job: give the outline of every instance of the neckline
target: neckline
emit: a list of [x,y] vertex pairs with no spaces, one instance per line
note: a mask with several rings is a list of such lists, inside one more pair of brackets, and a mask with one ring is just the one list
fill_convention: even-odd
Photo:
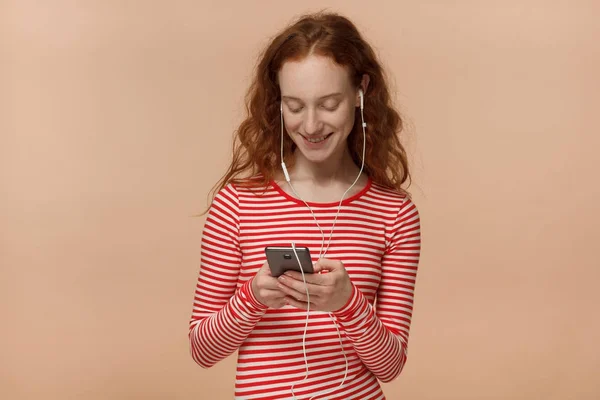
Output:
[[[372,178],[368,175],[366,185],[358,192],[351,196],[346,198],[342,201],[341,205],[347,205],[363,196],[370,189],[372,185]],[[271,179],[270,184],[277,192],[287,199],[293,202],[301,205],[305,205],[304,201],[291,195],[285,191],[283,189],[274,179]],[[308,201],[306,202],[309,206],[314,207],[331,207],[340,205],[340,200],[332,202],[320,202]]]

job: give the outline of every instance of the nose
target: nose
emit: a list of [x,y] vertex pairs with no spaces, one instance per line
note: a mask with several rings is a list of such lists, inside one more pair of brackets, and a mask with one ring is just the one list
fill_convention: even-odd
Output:
[[303,122],[303,130],[306,135],[313,135],[319,133],[322,129],[323,124],[320,121],[318,113],[314,110],[309,110],[306,114],[305,118]]

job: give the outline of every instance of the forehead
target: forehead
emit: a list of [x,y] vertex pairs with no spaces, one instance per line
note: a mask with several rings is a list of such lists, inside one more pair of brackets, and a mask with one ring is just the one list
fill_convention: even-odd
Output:
[[302,99],[310,99],[317,98],[335,92],[343,92],[351,88],[351,83],[348,71],[345,67],[337,64],[329,57],[315,55],[311,55],[307,57],[299,60],[288,61],[284,63],[278,74],[278,78],[282,96],[290,96]]

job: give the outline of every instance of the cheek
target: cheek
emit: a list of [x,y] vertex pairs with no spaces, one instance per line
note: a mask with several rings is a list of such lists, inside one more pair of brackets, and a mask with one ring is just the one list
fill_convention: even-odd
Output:
[[285,121],[285,127],[288,133],[293,133],[298,132],[302,124],[302,119],[297,117],[293,117],[291,118],[287,118]]
[[355,113],[354,107],[350,109],[346,109],[335,114],[331,118],[331,125],[335,127],[336,129],[346,131],[344,132],[349,133],[354,123]]

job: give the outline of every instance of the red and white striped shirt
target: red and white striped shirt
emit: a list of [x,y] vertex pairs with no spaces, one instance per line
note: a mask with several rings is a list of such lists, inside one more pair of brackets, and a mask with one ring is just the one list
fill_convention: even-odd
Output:
[[[235,389],[235,399],[290,399],[292,384],[297,399],[308,399],[323,391],[325,395],[313,397],[324,399],[385,399],[378,381],[389,382],[397,377],[405,364],[413,305],[414,291],[421,246],[419,213],[411,199],[381,186],[369,179],[365,189],[343,201],[326,257],[342,261],[354,286],[351,298],[346,305],[332,314],[339,327],[348,364],[348,372],[344,384],[340,386],[346,370],[346,363],[336,328],[327,312],[310,311],[305,345],[308,362],[308,378],[304,380],[306,372],[302,343],[307,311],[288,306],[278,309],[270,309],[259,302],[252,293],[250,281],[266,260],[264,249],[268,246],[308,246],[315,263],[321,249],[322,235],[305,203],[285,193],[274,181],[265,191],[230,184],[217,193],[206,218],[201,244],[201,261],[189,329],[191,356],[201,367],[208,368],[238,350]],[[332,203],[309,203],[328,241],[339,202]]]

